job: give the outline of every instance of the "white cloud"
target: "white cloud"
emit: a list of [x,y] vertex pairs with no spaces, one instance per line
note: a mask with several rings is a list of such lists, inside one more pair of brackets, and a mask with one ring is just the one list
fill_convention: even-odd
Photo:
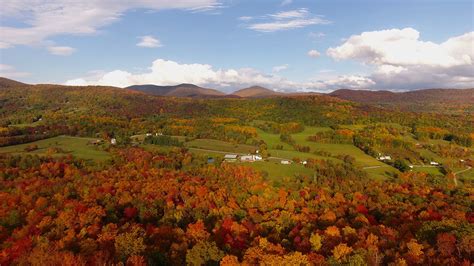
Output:
[[290,4],[294,1],[292,0],[283,0],[280,5],[283,6],[285,6]]
[[289,65],[288,64],[284,64],[284,65],[275,66],[272,68],[272,72],[275,73],[281,72],[282,71],[288,69]]
[[68,56],[75,52],[76,50],[76,49],[71,47],[65,46],[51,46],[47,48],[50,53],[54,55],[64,56]]
[[[413,29],[399,30],[382,31],[384,36],[380,38],[380,32],[371,32],[353,36],[346,40],[341,46],[328,49],[327,54],[337,60],[357,59],[374,71],[368,74],[351,74],[337,75],[328,71],[320,71],[319,77],[306,81],[292,81],[278,75],[278,71],[284,70],[286,66],[275,66],[271,74],[261,72],[251,68],[233,69],[216,69],[207,64],[183,64],[169,60],[159,59],[155,60],[149,70],[136,73],[118,70],[67,81],[68,85],[85,85],[89,84],[110,85],[121,87],[137,84],[173,85],[181,83],[191,83],[227,91],[253,85],[259,85],[282,91],[329,91],[341,88],[368,89],[381,89],[404,90],[439,87],[452,88],[473,87],[474,81],[473,53],[472,46],[474,39],[474,32],[451,38],[444,42],[439,44],[419,40]],[[415,58],[408,57],[403,54],[404,50]],[[399,43],[399,48],[392,43]],[[426,51],[430,51],[436,54],[431,54]]]
[[307,8],[301,8],[299,9],[279,12],[274,14],[270,14],[269,16],[279,20],[285,19],[296,18],[301,18],[308,17],[310,14]]
[[336,59],[356,59],[367,63],[381,65],[385,64],[400,65],[423,65],[447,67],[457,65],[472,64],[474,52],[472,45],[474,38],[474,32],[453,38],[443,43],[439,44],[419,40],[419,32],[411,28],[397,29],[368,32],[352,36],[342,45],[338,47],[328,49],[328,55]]
[[2,64],[0,64],[0,77],[12,78],[10,79],[25,77],[30,75],[30,73],[16,70],[16,68],[10,65]]
[[367,77],[356,75],[342,75],[334,79],[328,80],[325,82],[327,86],[331,87],[348,88],[352,89],[363,88],[367,88],[372,86],[376,84],[374,81]]
[[301,8],[293,10],[280,12],[273,14],[267,15],[263,18],[269,21],[251,24],[247,25],[247,28],[253,30],[261,32],[273,32],[283,30],[287,30],[300,28],[312,25],[321,24],[328,24],[331,22],[319,16],[312,15],[307,8]]
[[307,55],[310,57],[316,58],[320,56],[321,55],[319,51],[318,53],[318,51],[313,49],[313,50],[308,51]]
[[[92,73],[88,76],[69,80],[64,83],[67,85],[107,85],[119,87],[124,87],[139,84],[174,85],[182,83],[190,83],[202,86],[214,88],[229,92],[239,88],[255,85],[264,86],[275,90],[286,91],[328,91],[340,88],[345,88],[370,85],[371,81],[367,78],[354,76],[335,76],[325,79],[300,82],[292,81],[275,74],[266,74],[251,68],[231,69],[214,69],[211,65],[205,64],[183,64],[173,61],[161,59],[157,59],[152,64],[148,71],[137,73],[132,73],[121,70],[116,70],[109,72],[96,72]],[[277,66],[278,69],[283,70],[285,66]]]
[[140,39],[141,39],[139,43],[137,43],[137,46],[141,47],[152,48],[162,47],[161,41],[157,39],[152,36],[148,35],[140,37]]
[[1,26],[0,30],[2,37],[0,44],[0,48],[6,48],[18,45],[41,45],[49,38],[54,36],[67,34],[73,35],[96,34],[99,29],[120,19],[123,14],[128,10],[141,8],[150,10],[179,9],[194,11],[207,10],[220,7],[219,0],[176,0],[172,1],[166,0],[153,0],[155,1],[143,0],[132,1],[124,0],[90,0],[86,1],[68,0],[38,0],[34,1],[26,0],[2,0],[2,18],[18,19],[22,22],[27,24],[27,26],[19,27]]
[[404,89],[438,87],[474,87],[474,31],[459,36],[453,37],[442,43],[437,43],[420,40],[420,33],[411,28],[367,32],[364,32],[358,35],[354,35],[349,38],[341,45],[327,50],[329,56],[337,60],[354,59],[374,68],[373,72],[369,77],[378,87],[396,89]]
[[253,19],[253,17],[249,16],[242,16],[237,19],[243,21],[248,21]]

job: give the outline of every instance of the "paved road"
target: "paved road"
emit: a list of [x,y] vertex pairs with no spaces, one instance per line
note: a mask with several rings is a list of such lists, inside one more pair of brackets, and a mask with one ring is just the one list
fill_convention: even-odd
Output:
[[467,169],[466,167],[466,169],[455,172],[454,175],[460,174],[470,170],[471,169],[473,168],[470,166],[469,165]]
[[380,165],[376,166],[368,166],[361,168],[364,169],[374,169],[379,168],[390,167],[387,165]]

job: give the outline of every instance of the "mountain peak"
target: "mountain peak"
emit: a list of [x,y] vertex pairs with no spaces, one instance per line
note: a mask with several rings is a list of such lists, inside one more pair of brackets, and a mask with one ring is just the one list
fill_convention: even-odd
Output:
[[267,88],[260,86],[252,86],[250,87],[238,90],[232,93],[234,95],[241,97],[249,97],[253,98],[264,97],[271,97],[280,95],[284,95],[283,94]]
[[129,89],[144,92],[150,94],[161,96],[184,97],[195,97],[199,98],[204,97],[220,97],[225,95],[225,94],[217,90],[199,87],[199,86],[192,84],[184,83],[179,85],[167,86],[162,86],[149,84],[147,85],[134,85],[126,88]]

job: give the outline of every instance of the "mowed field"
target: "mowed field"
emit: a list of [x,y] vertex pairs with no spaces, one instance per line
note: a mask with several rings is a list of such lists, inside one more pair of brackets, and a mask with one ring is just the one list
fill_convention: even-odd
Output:
[[474,181],[474,168],[472,168],[459,174],[457,174],[457,177],[460,178],[472,181]]
[[[361,150],[353,145],[349,144],[333,144],[312,142],[307,140],[309,136],[313,135],[319,132],[327,131],[332,129],[328,127],[305,127],[304,131],[291,135],[297,144],[310,147],[310,152],[306,153],[295,151],[293,147],[281,141],[279,134],[273,134],[259,130],[257,131],[259,138],[265,141],[268,145],[271,156],[290,159],[295,158],[305,159],[309,158],[320,159],[339,160],[333,157],[328,157],[316,155],[312,152],[317,151],[322,151],[330,153],[332,156],[343,155],[349,155],[355,158],[357,165],[361,167],[371,167],[366,170],[370,177],[377,179],[383,179],[400,172],[391,166],[379,161],[372,157],[366,154]],[[277,145],[283,146],[282,150],[273,149]]]
[[256,149],[255,146],[240,144],[234,144],[227,142],[218,140],[210,139],[197,139],[184,143],[185,147],[190,148],[203,149],[201,150],[219,151],[233,153],[245,154],[254,153]]
[[322,127],[306,127],[304,131],[296,134],[291,135],[298,144],[310,147],[312,152],[318,150],[328,152],[334,155],[349,155],[355,157],[356,161],[361,167],[376,166],[385,166],[387,165],[366,154],[361,150],[353,145],[349,144],[340,144],[320,143],[309,141],[307,140],[309,136],[314,135],[315,133],[329,130],[333,129]]
[[[291,135],[297,144],[310,147],[311,151],[308,153],[295,151],[293,147],[281,141],[279,134],[273,134],[258,130],[258,138],[263,140],[268,144],[269,160],[250,163],[237,163],[256,169],[272,180],[278,180],[284,177],[292,177],[296,175],[312,175],[313,171],[300,164],[281,165],[280,160],[285,159],[292,160],[296,158],[303,160],[310,158],[342,162],[334,156],[343,155],[349,155],[355,158],[356,164],[365,170],[371,178],[382,180],[401,172],[391,166],[379,161],[365,153],[353,145],[349,144],[333,144],[312,142],[307,140],[309,136],[322,131],[333,130],[328,127],[306,127],[304,131]],[[56,137],[25,144],[4,147],[0,147],[0,153],[49,155],[58,157],[70,155],[87,160],[104,161],[110,158],[110,154],[100,148],[87,143],[96,138],[86,138],[67,136]],[[211,139],[196,139],[188,141],[186,137],[172,136],[179,139],[189,151],[199,156],[212,157],[220,161],[226,153],[245,154],[253,154],[257,148],[256,146],[240,144],[235,144],[223,141]],[[426,166],[428,167],[415,167],[412,171],[423,172],[434,175],[442,175],[439,168]],[[153,151],[171,151],[173,147],[144,144],[140,147]],[[458,177],[470,180],[474,180],[474,168],[459,174]],[[432,152],[426,149],[420,149],[420,152],[426,154],[443,164],[444,160]],[[39,149],[29,152],[25,151],[26,146],[37,145]],[[323,156],[314,154],[315,151],[324,151],[330,153],[330,156]],[[278,144],[283,149],[274,149]],[[55,149],[60,152],[50,152]],[[454,169],[461,170],[466,168]]]
[[[92,140],[97,140],[94,138],[87,138],[67,136],[59,136],[51,138],[28,143],[4,147],[0,147],[0,153],[23,154],[34,154],[42,156],[50,155],[59,157],[68,155],[69,154],[81,159],[98,161],[104,161],[110,158],[110,154],[100,148],[87,143]],[[39,149],[29,152],[25,151],[25,148],[32,145],[37,145]],[[54,148],[64,152],[50,153]]]

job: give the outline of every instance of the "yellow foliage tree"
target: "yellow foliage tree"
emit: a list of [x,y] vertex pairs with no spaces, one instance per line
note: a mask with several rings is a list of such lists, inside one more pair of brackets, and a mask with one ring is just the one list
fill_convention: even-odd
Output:
[[352,248],[343,243],[338,245],[332,250],[333,255],[336,260],[336,261],[341,262],[346,260],[347,256],[351,254],[353,250]]
[[311,244],[312,250],[317,251],[322,247],[322,237],[317,233],[312,233],[310,238],[310,242]]
[[139,227],[134,227],[131,231],[126,233],[120,234],[116,237],[115,242],[115,247],[117,255],[122,259],[125,259],[133,255],[138,255],[145,251],[146,246],[145,245],[141,230]]
[[209,262],[213,261],[218,263],[226,254],[217,247],[215,242],[204,241],[198,243],[191,249],[187,251],[186,258],[186,265],[204,265]]

